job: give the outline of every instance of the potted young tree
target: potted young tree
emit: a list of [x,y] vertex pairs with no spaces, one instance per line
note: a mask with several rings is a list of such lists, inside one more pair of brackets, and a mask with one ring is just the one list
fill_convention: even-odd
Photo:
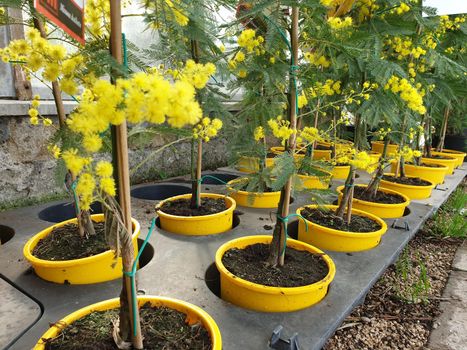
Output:
[[[82,147],[61,150],[61,155],[69,169],[74,171],[82,185],[76,188],[79,202],[83,207],[96,197],[103,203],[106,219],[105,231],[107,236],[121,251],[124,272],[123,287],[120,298],[92,305],[79,311],[56,323],[37,343],[36,349],[61,348],[78,343],[83,348],[102,348],[108,344],[121,348],[142,349],[146,347],[176,347],[176,341],[162,339],[153,331],[160,328],[160,321],[151,322],[158,313],[178,321],[168,326],[167,331],[176,331],[178,335],[189,336],[194,347],[204,349],[222,349],[219,330],[211,318],[202,310],[189,304],[172,299],[156,297],[137,297],[135,277],[138,257],[134,259],[131,238],[131,214],[129,198],[128,156],[126,146],[126,122],[138,123],[143,122],[157,124],[167,122],[171,127],[180,128],[186,125],[195,125],[202,117],[202,110],[195,98],[196,90],[192,82],[182,79],[167,79],[164,70],[153,69],[147,73],[137,73],[121,78],[113,71],[114,84],[102,79],[95,79],[81,96],[79,106],[69,119],[68,124],[72,132],[84,143],[85,138],[95,139],[97,146],[92,150]],[[101,146],[102,136],[109,124],[116,128],[116,143],[119,203],[113,198],[116,194],[116,184],[112,174],[112,167],[106,165],[104,170],[94,156]],[[110,34],[111,50],[115,59],[114,66],[121,68],[122,60],[120,1],[111,1],[110,6],[111,29]],[[181,9],[168,5],[174,17],[188,19]],[[95,336],[94,322],[96,318],[101,320],[100,337]],[[117,324],[110,320],[119,315]],[[136,97],[142,104],[134,104]],[[86,333],[91,327],[91,333]]]
[[[57,224],[42,231],[30,239],[24,247],[23,251],[26,258],[32,265],[37,275],[43,279],[57,283],[81,284],[108,281],[122,276],[122,259],[114,261],[114,253],[104,237],[103,230],[103,215],[90,215],[91,203],[86,202],[84,206],[80,206],[75,192],[76,188],[81,188],[84,184],[83,180],[77,179],[77,168],[80,164],[74,164],[67,173],[65,183],[72,196],[77,218]],[[61,90],[71,95],[77,93],[79,83],[85,84],[93,70],[91,66],[86,67],[84,63],[92,54],[88,47],[84,47],[78,52],[70,52],[60,43],[53,43],[48,40],[43,21],[29,1],[14,3],[33,18],[34,28],[28,30],[25,39],[14,40],[2,52],[3,59],[23,68],[27,75],[36,77],[51,85],[59,121],[55,137],[63,144],[73,144],[76,140],[70,137],[66,122],[66,117],[61,95]],[[34,96],[29,113],[31,125],[41,125],[55,129],[51,119],[42,117],[38,111],[40,96]],[[85,136],[81,147],[92,151],[96,146],[96,140]],[[133,238],[135,244],[139,234],[139,224],[133,219]],[[110,164],[103,161],[99,166],[103,173],[111,172]],[[57,145],[50,148],[56,159],[61,154]],[[87,45],[98,46],[100,40],[94,40]],[[99,271],[99,273],[89,273],[89,271]],[[101,65],[110,64],[108,60]],[[83,166],[87,159],[82,159]],[[67,155],[62,158],[66,161]]]
[[[216,257],[216,265],[221,275],[221,298],[239,306],[259,311],[278,312],[298,310],[312,305],[324,298],[335,273],[335,268],[331,259],[323,252],[307,244],[287,238],[287,223],[289,219],[289,205],[292,188],[293,176],[296,170],[294,157],[297,136],[298,88],[297,70],[298,70],[299,7],[304,9],[308,6],[301,2],[294,2],[291,9],[282,7],[274,8],[270,7],[260,1],[250,4],[249,10],[240,18],[240,22],[255,25],[259,19],[266,24],[256,30],[246,29],[239,35],[240,45],[245,47],[248,54],[271,55],[270,45],[275,45],[282,46],[282,52],[274,55],[275,59],[269,59],[269,66],[279,74],[289,71],[289,87],[287,91],[287,109],[288,118],[279,120],[272,118],[271,127],[281,134],[280,138],[285,140],[285,152],[274,160],[279,177],[275,179],[274,187],[282,189],[278,208],[276,225],[272,236],[253,236],[240,238],[226,243],[217,250]],[[251,71],[247,71],[248,67],[236,67],[239,71],[246,69],[240,76],[268,74],[271,70],[258,67],[251,67]],[[287,66],[282,60],[277,67],[276,62],[287,57],[284,50],[290,49],[290,61]],[[290,34],[290,42],[285,33],[288,29]],[[292,277],[297,273],[306,278]],[[325,14],[326,8],[321,7],[321,14]],[[278,99],[274,99],[268,103],[272,105]],[[289,262],[288,256],[295,256]],[[258,273],[251,273],[251,267]],[[262,36],[265,40],[258,39],[258,35]],[[292,261],[301,261],[296,265]],[[318,21],[325,20],[321,16]],[[272,52],[277,52],[276,46]]]
[[169,198],[159,203],[156,207],[156,211],[160,219],[161,228],[170,232],[187,235],[204,235],[221,233],[230,230],[233,224],[233,212],[236,206],[236,202],[233,198],[222,195],[209,193],[201,193],[202,175],[201,177],[202,165],[203,142],[209,142],[211,138],[215,137],[222,126],[222,121],[216,118],[212,119],[205,117],[193,128],[193,138],[197,141],[198,149],[196,160],[192,152],[192,174],[195,174],[192,184],[192,193],[187,195],[182,195]]

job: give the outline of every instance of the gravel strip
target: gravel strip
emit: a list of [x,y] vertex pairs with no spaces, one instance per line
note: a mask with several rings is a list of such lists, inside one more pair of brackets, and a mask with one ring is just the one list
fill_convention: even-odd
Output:
[[428,236],[422,229],[409,244],[396,263],[390,266],[386,272],[369,292],[363,304],[355,309],[336,332],[334,336],[330,338],[323,349],[328,350],[407,349],[424,349],[433,325],[433,320],[440,313],[438,308],[441,296],[449,276],[454,255],[462,240],[447,238],[442,239]]

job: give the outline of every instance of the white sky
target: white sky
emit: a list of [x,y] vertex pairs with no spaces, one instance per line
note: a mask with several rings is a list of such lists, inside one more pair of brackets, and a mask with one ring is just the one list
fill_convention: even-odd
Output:
[[467,0],[423,0],[423,5],[428,7],[432,7],[437,9],[437,15],[460,14],[467,13]]

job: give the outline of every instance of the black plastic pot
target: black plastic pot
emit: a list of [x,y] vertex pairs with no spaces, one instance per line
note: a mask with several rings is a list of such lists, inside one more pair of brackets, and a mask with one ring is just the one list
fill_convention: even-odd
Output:
[[[467,152],[467,130],[464,134],[452,135],[446,135],[445,137],[444,148],[463,152]],[[437,147],[439,141],[439,137],[437,136],[433,138],[433,144],[432,142],[433,147]]]
[[149,200],[163,200],[174,196],[186,194],[191,193],[191,188],[185,185],[171,184],[154,184],[150,185],[147,185],[136,188],[131,191],[131,196],[135,198]]
[[[76,214],[75,209],[72,203],[66,202],[67,203],[62,203],[48,207],[39,212],[38,216],[42,220],[50,222],[56,223],[64,221],[71,219],[76,218]],[[94,202],[91,206],[91,214],[97,214],[102,213],[102,208],[100,202]]]

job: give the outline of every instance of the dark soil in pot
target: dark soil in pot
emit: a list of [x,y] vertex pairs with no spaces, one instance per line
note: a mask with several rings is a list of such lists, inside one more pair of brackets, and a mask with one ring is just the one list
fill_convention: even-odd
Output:
[[375,197],[370,197],[370,193],[366,193],[365,191],[367,187],[354,186],[354,198],[365,201],[378,203],[385,204],[398,204],[406,202],[403,197],[396,194],[389,193],[378,190]]
[[197,208],[190,208],[191,198],[184,198],[166,202],[161,206],[159,210],[167,214],[179,216],[201,216],[215,214],[227,210],[227,206],[223,198],[219,198],[201,197],[201,205]]
[[[259,189],[255,189],[250,193],[271,193],[276,192],[278,191],[274,191],[270,188],[268,187],[261,191]],[[245,186],[244,186],[237,190],[239,191],[247,191],[247,183]]]
[[314,148],[317,150],[331,150],[331,147],[329,146],[322,145],[318,145]]
[[270,245],[259,243],[248,246],[243,249],[233,248],[225,252],[222,261],[226,269],[236,276],[251,282],[267,286],[278,287],[296,287],[309,285],[317,282],[325,278],[329,270],[326,263],[320,254],[315,254],[305,251],[297,250],[289,247],[286,249],[284,266],[280,267],[274,267],[268,266],[267,261],[269,254]]
[[40,240],[33,250],[32,255],[40,259],[46,260],[57,261],[71,260],[83,258],[95,255],[106,251],[110,249],[109,245],[105,239],[104,228],[104,222],[93,222],[96,234],[85,238],[80,237],[77,224],[67,224],[53,229],[50,234]]
[[[207,350],[212,349],[212,342],[208,332],[201,324],[191,325],[186,323],[186,314],[166,307],[153,307],[148,303],[141,307],[141,325],[145,350],[161,350],[165,349],[176,350]],[[66,327],[58,337],[46,343],[45,350],[119,350],[112,337],[113,327],[113,321],[118,320],[118,308],[101,312],[94,312],[78,320]]]
[[431,159],[448,160],[452,160],[453,158],[447,156],[437,155],[432,155],[431,157],[425,156],[423,158]]
[[380,224],[369,218],[354,214],[352,216],[350,224],[347,224],[346,221],[336,216],[334,211],[305,207],[301,212],[301,214],[306,220],[319,225],[337,230],[348,232],[357,232],[362,233],[379,231],[378,230],[382,228]]
[[[419,166],[433,168],[438,168],[445,167],[445,165],[437,164],[432,163],[432,164],[425,163],[421,163],[421,165]],[[410,163],[407,164],[414,165],[416,164]]]
[[415,186],[429,186],[433,185],[430,182],[417,177],[397,177],[385,175],[381,178],[387,181],[396,183],[401,184]]

